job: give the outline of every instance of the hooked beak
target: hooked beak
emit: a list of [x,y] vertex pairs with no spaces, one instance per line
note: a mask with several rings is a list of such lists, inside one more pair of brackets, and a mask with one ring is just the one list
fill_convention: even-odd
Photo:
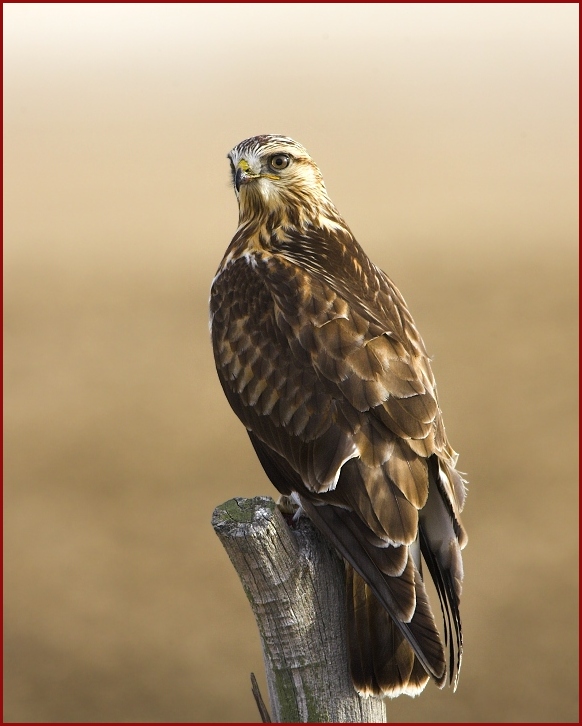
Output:
[[240,190],[240,187],[243,182],[243,178],[246,174],[246,172],[240,167],[236,169],[234,183],[237,194]]
[[235,172],[234,181],[235,187],[237,194],[240,190],[241,185],[247,183],[253,179],[260,177],[260,174],[256,174],[252,172],[249,166],[248,162],[243,159],[238,164]]

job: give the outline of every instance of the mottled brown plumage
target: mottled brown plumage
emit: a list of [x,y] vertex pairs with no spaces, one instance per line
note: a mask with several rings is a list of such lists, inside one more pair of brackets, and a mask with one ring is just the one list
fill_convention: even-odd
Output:
[[[213,281],[210,301],[212,341],[218,375],[230,405],[245,426],[264,470],[279,492],[292,496],[345,560],[351,676],[359,693],[391,696],[420,693],[431,676],[441,688],[448,678],[456,686],[461,659],[462,640],[459,604],[463,574],[460,552],[467,539],[459,517],[465,501],[465,482],[455,468],[457,456],[447,441],[429,358],[403,298],[390,279],[369,260],[328,197],[320,172],[303,147],[287,137],[264,135],[244,140],[228,154],[239,205],[239,226]],[[422,558],[435,584],[443,614],[448,661],[422,581]]]

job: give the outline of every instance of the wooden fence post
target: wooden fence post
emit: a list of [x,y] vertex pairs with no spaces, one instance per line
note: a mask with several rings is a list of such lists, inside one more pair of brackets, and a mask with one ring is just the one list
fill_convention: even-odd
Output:
[[273,722],[386,722],[385,704],[380,698],[361,698],[353,688],[347,659],[344,563],[305,516],[300,517],[296,526],[290,528],[271,497],[256,497],[252,499],[234,498],[217,507],[213,514],[212,523],[238,574],[255,615],[262,643],[272,717]]

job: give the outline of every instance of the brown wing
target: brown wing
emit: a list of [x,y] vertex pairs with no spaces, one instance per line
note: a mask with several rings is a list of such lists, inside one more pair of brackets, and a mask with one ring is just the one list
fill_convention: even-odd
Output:
[[[274,485],[284,493],[297,492],[308,515],[359,574],[349,577],[355,601],[362,601],[370,590],[393,619],[392,641],[405,639],[410,667],[401,679],[409,693],[423,679],[418,675],[424,668],[442,686],[445,673],[444,654],[420,575],[419,541],[440,596],[446,623],[453,619],[459,654],[461,641],[458,598],[462,576],[458,551],[465,538],[457,515],[463,504],[457,491],[464,485],[454,470],[454,454],[446,442],[428,358],[400,296],[390,282],[363,257],[360,266],[367,278],[359,291],[325,269],[295,262],[288,254],[245,256],[228,263],[214,283],[211,299],[212,335],[217,369],[227,399],[248,430],[260,460]],[[361,691],[397,693],[397,688],[387,686],[389,666],[374,669],[374,678],[353,676]],[[369,653],[362,653],[362,661],[383,659],[369,634]],[[352,649],[365,646],[364,639],[351,637]],[[451,676],[458,669],[451,649]],[[352,671],[358,657],[352,652]]]

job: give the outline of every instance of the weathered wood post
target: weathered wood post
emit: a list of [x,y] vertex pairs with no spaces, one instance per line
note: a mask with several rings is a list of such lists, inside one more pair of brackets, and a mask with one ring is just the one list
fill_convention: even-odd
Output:
[[353,688],[347,660],[345,588],[343,562],[305,516],[291,529],[270,497],[257,497],[253,499],[234,498],[217,507],[213,514],[212,523],[238,574],[256,619],[261,639],[268,686],[272,720],[276,722],[386,722],[385,706],[380,698],[361,698]]

